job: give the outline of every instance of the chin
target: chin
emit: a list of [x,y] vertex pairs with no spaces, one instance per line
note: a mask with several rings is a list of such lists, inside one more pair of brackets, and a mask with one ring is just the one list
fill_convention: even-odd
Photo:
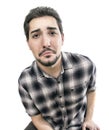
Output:
[[53,58],[49,58],[45,60],[43,60],[37,59],[38,62],[44,66],[48,66],[47,67],[54,65],[57,61],[59,57],[55,57],[53,60]]

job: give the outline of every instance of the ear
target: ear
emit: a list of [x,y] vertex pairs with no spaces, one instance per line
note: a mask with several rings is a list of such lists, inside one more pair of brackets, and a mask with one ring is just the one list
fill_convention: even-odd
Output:
[[62,46],[64,42],[64,34],[61,34],[62,40]]
[[27,43],[30,50],[31,50],[31,48],[29,40],[27,40]]

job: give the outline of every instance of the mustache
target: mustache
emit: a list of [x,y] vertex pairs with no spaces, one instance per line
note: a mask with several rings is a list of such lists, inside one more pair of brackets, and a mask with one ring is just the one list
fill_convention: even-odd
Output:
[[42,50],[39,54],[40,57],[44,52],[48,51],[52,51],[55,55],[56,53],[56,51],[50,48],[46,48]]

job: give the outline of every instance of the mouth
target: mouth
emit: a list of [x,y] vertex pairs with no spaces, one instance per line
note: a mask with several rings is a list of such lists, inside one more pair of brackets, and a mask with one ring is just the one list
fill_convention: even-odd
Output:
[[47,56],[52,54],[52,51],[44,51],[46,52],[42,53],[43,56]]
[[39,53],[39,56],[50,56],[51,54],[55,54],[57,53],[53,50],[49,48],[47,48],[45,49]]

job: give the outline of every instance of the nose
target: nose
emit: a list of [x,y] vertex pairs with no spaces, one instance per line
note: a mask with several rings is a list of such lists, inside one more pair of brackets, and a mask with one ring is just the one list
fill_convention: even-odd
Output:
[[43,48],[50,47],[51,46],[51,42],[49,37],[47,36],[43,36],[42,42],[43,46]]

